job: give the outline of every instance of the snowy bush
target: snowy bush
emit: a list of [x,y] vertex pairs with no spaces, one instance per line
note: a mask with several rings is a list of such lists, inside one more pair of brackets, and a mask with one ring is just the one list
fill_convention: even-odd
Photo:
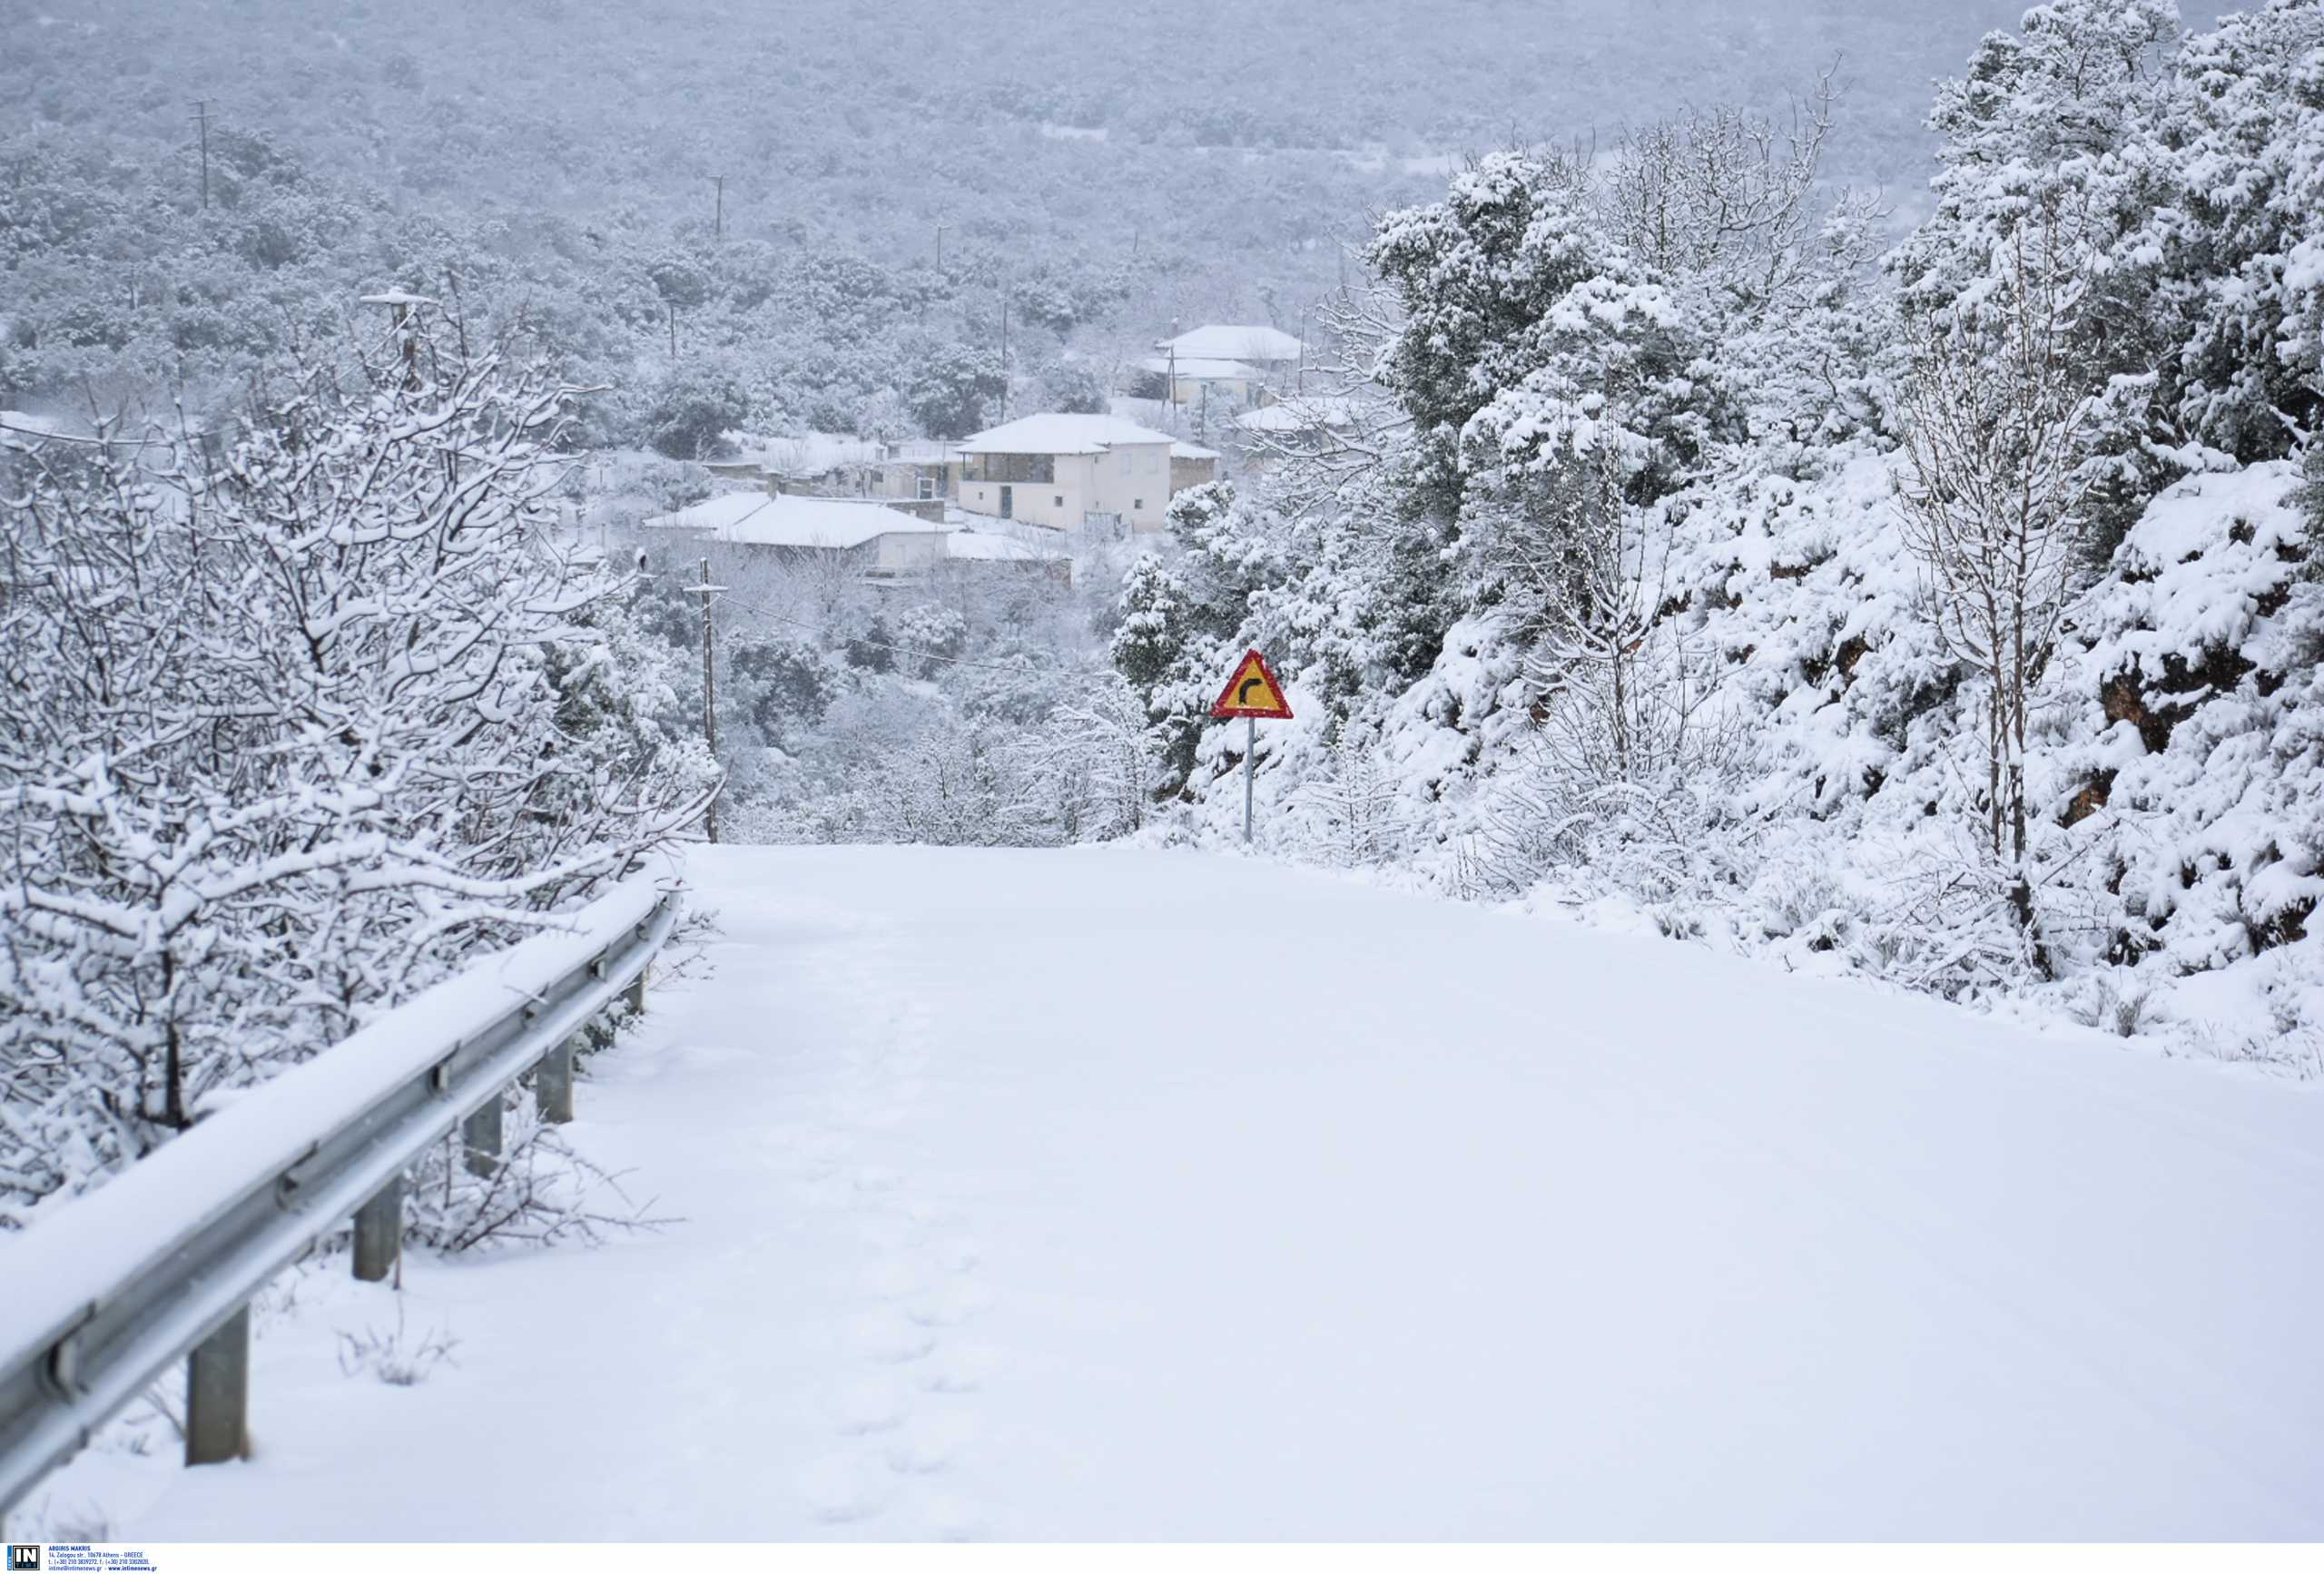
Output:
[[655,726],[653,663],[624,663],[612,581],[551,545],[556,467],[546,456],[568,400],[555,382],[490,352],[466,358],[416,327],[374,364],[301,367],[277,387],[264,421],[228,446],[170,428],[56,459],[45,451],[13,455],[0,519],[10,583],[0,621],[0,673],[13,698],[0,717],[0,782],[12,877],[0,899],[0,1219],[17,1225],[42,1198],[90,1185],[281,1066],[312,1054],[451,969],[473,948],[506,942],[625,869],[695,815],[713,778],[706,760]]

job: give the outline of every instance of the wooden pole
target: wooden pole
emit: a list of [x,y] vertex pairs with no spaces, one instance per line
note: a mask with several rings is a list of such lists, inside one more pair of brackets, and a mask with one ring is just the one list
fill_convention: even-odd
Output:
[[195,118],[200,128],[201,170],[201,196],[202,207],[205,212],[210,205],[207,100],[196,100],[197,113]]

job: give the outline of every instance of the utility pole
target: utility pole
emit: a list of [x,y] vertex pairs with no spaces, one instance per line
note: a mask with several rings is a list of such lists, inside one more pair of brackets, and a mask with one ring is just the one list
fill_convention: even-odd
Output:
[[940,274],[943,269],[943,239],[947,225],[940,222],[936,225],[935,246],[935,270]]
[[202,207],[205,211],[210,207],[210,190],[208,162],[208,99],[195,100],[197,113],[194,117],[200,129],[201,169],[201,191]]
[[1002,289],[1000,328],[1000,377],[1002,383],[1000,414],[1003,424],[1008,418],[1009,382],[1008,340],[1009,310],[1008,287],[1005,279]]
[[724,176],[719,175],[714,177],[715,198],[714,238],[717,241],[723,241],[723,191]]
[[675,310],[674,303],[667,303],[670,355],[674,361],[677,355],[677,343],[675,332]]
[[[704,694],[703,723],[705,741],[714,763],[717,757],[717,739],[714,682],[714,625],[713,609],[714,595],[725,588],[712,583],[710,559],[706,556],[701,559],[701,584],[686,589],[701,595],[703,604],[703,664]],[[717,797],[723,791],[723,782],[705,808],[705,831],[709,843],[718,843]]]
[[430,299],[414,295],[398,289],[358,298],[361,304],[386,307],[390,312],[390,326],[399,338],[400,354],[405,365],[404,387],[416,391],[421,385],[416,315],[419,309],[438,304]]

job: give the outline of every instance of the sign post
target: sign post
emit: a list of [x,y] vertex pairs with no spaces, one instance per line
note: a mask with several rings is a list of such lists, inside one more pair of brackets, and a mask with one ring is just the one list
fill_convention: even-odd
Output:
[[1291,719],[1293,714],[1279,682],[1259,650],[1248,650],[1212,706],[1214,719],[1245,718],[1246,724],[1244,772],[1246,790],[1244,836],[1247,845],[1253,839],[1256,719]]

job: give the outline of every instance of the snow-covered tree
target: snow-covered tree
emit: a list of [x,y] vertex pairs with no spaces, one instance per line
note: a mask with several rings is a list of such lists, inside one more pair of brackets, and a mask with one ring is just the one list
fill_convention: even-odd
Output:
[[469,357],[418,327],[375,362],[301,368],[271,393],[241,438],[222,445],[184,428],[121,434],[67,462],[21,455],[0,513],[6,588],[0,621],[0,677],[15,698],[0,715],[0,782],[9,877],[0,900],[0,1063],[7,1086],[0,1146],[5,1217],[133,1160],[231,1092],[317,1050],[446,970],[469,948],[507,940],[618,872],[698,814],[714,773],[706,761],[653,721],[653,664],[625,664],[604,621],[617,584],[554,544],[555,437],[569,398],[555,381],[490,351]]
[[2011,868],[2010,902],[2022,926],[2034,921],[2028,856],[2027,755],[2039,684],[2053,655],[2066,612],[2090,481],[2081,449],[2090,396],[2071,349],[2087,290],[2087,261],[2053,223],[2021,223],[2008,241],[2011,266],[2001,289],[1986,294],[1973,311],[1924,320],[1902,407],[1907,470],[1900,494],[1906,541],[1928,575],[1928,605],[1945,645],[1970,667],[1980,684],[1987,760],[1985,821],[1990,854]]

